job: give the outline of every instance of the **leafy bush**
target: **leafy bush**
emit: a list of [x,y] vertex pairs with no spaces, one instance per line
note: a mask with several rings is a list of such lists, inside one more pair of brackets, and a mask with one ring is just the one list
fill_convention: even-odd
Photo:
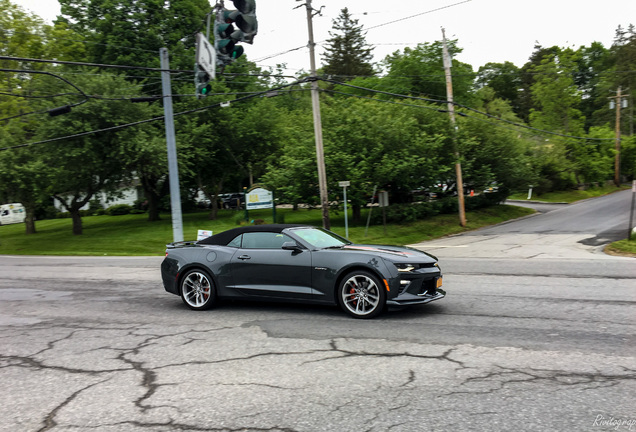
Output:
[[[405,223],[428,218],[440,214],[449,214],[458,212],[458,202],[457,197],[448,197],[440,199],[426,202],[407,204],[393,204],[386,208],[386,217],[387,223]],[[465,210],[470,211],[499,204],[505,200],[507,196],[507,191],[504,190],[492,193],[486,193],[471,197],[465,196]],[[374,224],[382,224],[382,208],[373,209],[372,220]]]
[[130,205],[126,204],[118,204],[108,207],[106,210],[106,214],[110,216],[113,216],[130,214],[133,208]]

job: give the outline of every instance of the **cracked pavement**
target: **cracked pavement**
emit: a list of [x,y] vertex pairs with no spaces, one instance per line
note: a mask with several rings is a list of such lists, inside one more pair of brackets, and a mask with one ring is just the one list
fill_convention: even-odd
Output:
[[[616,430],[611,426],[592,426],[598,415],[629,420],[636,418],[636,355],[634,310],[636,269],[632,262],[618,259],[559,262],[516,260],[488,264],[467,258],[445,259],[447,298],[435,304],[394,311],[372,321],[353,320],[335,308],[284,304],[226,303],[211,311],[193,312],[162,288],[158,268],[161,257],[127,258],[9,257],[0,257],[0,378],[3,385],[0,407],[0,431],[410,431],[433,430]],[[550,267],[551,278],[542,273]]]

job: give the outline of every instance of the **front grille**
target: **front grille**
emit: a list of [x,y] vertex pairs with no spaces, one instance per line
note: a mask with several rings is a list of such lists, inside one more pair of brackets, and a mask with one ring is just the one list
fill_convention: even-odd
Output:
[[[422,280],[408,280],[402,279],[399,291],[399,294],[404,294],[402,293],[408,292],[409,294],[422,296],[427,294],[430,295],[434,295],[436,292],[436,279]],[[408,284],[403,283],[408,281]]]

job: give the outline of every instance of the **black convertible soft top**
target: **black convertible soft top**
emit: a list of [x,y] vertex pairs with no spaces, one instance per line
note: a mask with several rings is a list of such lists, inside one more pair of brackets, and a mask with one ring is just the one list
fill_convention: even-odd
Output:
[[226,245],[239,235],[248,232],[275,232],[279,233],[288,228],[305,227],[310,227],[309,225],[295,224],[265,224],[263,225],[253,225],[234,228],[206,238],[197,242],[197,244],[208,245],[219,245],[223,246]]

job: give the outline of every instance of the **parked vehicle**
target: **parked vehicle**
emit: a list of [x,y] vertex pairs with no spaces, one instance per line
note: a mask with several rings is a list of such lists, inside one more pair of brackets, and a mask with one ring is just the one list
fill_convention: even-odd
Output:
[[21,223],[25,222],[26,216],[26,212],[24,206],[20,203],[12,203],[8,204],[4,204],[0,205],[0,225],[4,225],[17,223]]
[[340,305],[343,311],[356,318],[374,318],[388,306],[397,307],[427,303],[444,297],[441,271],[434,256],[415,249],[396,246],[355,244],[327,230],[305,225],[272,224],[238,227],[195,242],[178,242],[167,245],[166,256],[161,266],[162,280],[166,291],[179,296],[188,307],[194,310],[208,309],[224,298],[233,299],[268,300]]
[[245,195],[242,193],[230,193],[232,194],[227,194],[222,197],[223,203],[223,208],[228,209],[234,209],[243,208],[245,203]]

